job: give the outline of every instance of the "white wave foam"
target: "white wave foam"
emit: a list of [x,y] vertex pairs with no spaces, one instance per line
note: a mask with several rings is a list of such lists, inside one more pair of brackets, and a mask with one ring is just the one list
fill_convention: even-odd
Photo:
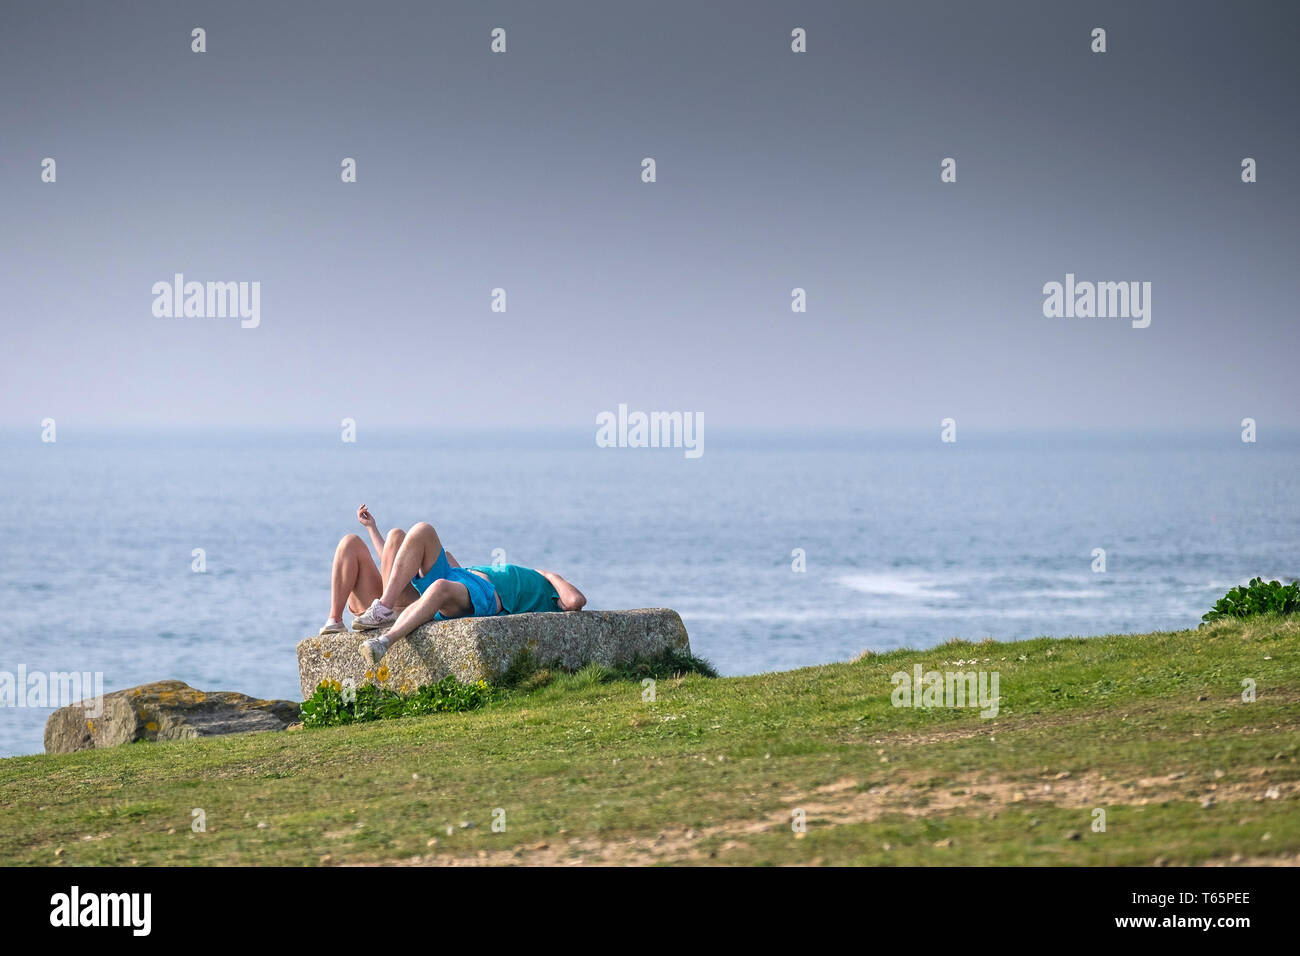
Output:
[[863,573],[836,577],[835,582],[856,592],[869,595],[928,600],[949,600],[959,598],[959,594],[955,591],[940,589],[942,582],[915,574],[891,573]]

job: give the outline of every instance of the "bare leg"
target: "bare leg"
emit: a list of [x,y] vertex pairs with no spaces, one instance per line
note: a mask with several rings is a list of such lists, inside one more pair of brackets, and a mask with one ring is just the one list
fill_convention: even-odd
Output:
[[432,620],[439,611],[447,618],[462,617],[474,613],[468,589],[464,584],[441,579],[432,584],[420,598],[401,612],[391,629],[382,637],[389,646],[407,635],[421,625]]
[[357,534],[348,534],[341,539],[336,549],[331,574],[331,593],[330,620],[340,620],[345,603],[355,615],[364,611],[383,589],[383,580],[363,540]]
[[[384,607],[394,609],[406,588],[412,588],[410,582],[412,578],[432,568],[444,548],[434,528],[426,522],[420,522],[411,528],[402,541],[392,562],[390,575],[386,579],[379,600]],[[432,618],[434,612],[430,612],[428,619]]]
[[[384,543],[381,557],[380,574],[385,586],[393,580],[392,574],[397,554],[406,537],[406,532],[401,529],[393,529],[389,533]],[[395,609],[405,607],[415,602],[420,597],[419,593],[409,582],[407,577],[407,583],[396,599]]]

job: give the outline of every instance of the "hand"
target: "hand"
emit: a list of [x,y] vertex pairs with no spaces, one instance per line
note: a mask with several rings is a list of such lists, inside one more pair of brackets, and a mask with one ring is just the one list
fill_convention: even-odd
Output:
[[366,504],[361,504],[357,510],[357,517],[359,522],[364,526],[372,529],[376,527],[376,521],[368,510]]

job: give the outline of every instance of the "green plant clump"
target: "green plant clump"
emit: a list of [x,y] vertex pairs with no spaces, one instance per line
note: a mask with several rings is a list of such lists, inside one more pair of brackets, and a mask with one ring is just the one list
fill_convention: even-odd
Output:
[[1242,619],[1261,614],[1289,614],[1300,610],[1300,583],[1294,581],[1288,585],[1282,585],[1277,579],[1266,583],[1257,576],[1246,585],[1232,588],[1215,604],[1213,609],[1201,618],[1204,623],[1226,618]]
[[529,692],[550,685],[563,678],[567,678],[566,685],[574,688],[592,686],[623,680],[636,682],[645,678],[667,679],[693,673],[710,678],[717,678],[719,674],[709,661],[682,650],[667,648],[650,656],[639,656],[632,660],[612,666],[590,663],[575,671],[568,671],[557,662],[542,663],[526,652],[518,656],[500,679],[501,686],[512,691]]
[[436,683],[421,686],[413,694],[403,695],[390,689],[368,684],[347,691],[337,682],[324,681],[318,686],[313,696],[302,704],[302,720],[305,727],[323,727],[410,716],[420,716],[442,712],[461,712],[479,708],[497,699],[500,692],[485,681],[461,683],[451,674]]

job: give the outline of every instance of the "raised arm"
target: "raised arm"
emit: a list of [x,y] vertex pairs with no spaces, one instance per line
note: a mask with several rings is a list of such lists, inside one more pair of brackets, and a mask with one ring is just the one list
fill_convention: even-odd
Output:
[[357,510],[357,517],[359,521],[367,530],[376,553],[382,556],[385,544],[384,536],[378,529],[376,521],[369,511],[366,505],[362,503]]
[[586,605],[586,598],[577,588],[557,573],[539,569],[539,573],[549,581],[555,588],[559,599],[561,610],[566,611],[579,611]]

